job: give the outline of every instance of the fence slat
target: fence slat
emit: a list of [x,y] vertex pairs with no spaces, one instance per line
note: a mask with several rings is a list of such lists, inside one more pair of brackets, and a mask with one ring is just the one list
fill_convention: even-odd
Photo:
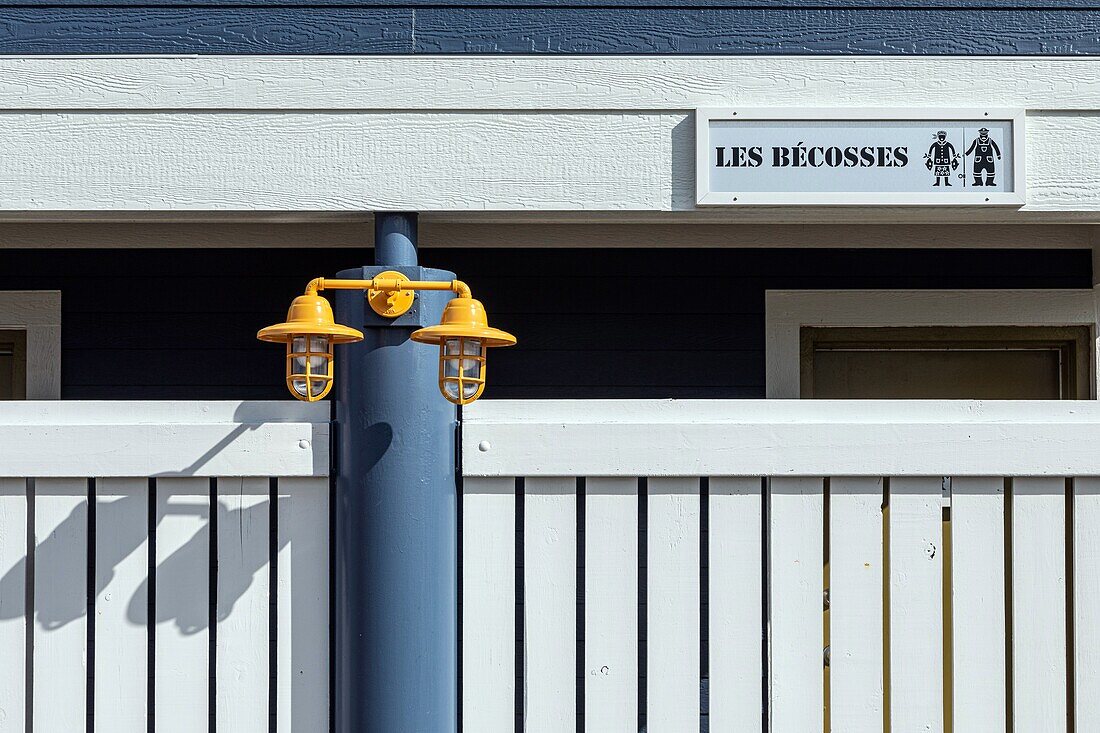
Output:
[[216,713],[217,730],[226,733],[267,733],[269,692],[270,491],[269,480],[265,478],[218,478],[217,483],[217,556]]
[[796,478],[785,477],[771,479],[769,490],[770,603],[771,635],[770,717],[772,733],[802,733],[822,728],[823,718],[823,480],[819,478]]
[[891,724],[894,731],[919,731],[923,733],[943,733],[943,715],[942,490],[943,480],[937,477],[891,478],[889,497],[890,661]]
[[525,483],[525,536],[524,551],[525,605],[525,685],[524,716],[526,733],[554,733],[576,725],[576,483],[573,478],[528,478]]
[[1096,694],[1100,687],[1100,585],[1100,478],[1074,478],[1074,567],[1075,613],[1074,622],[1076,731],[1100,730],[1100,695]]
[[709,483],[709,712],[710,730],[761,733],[763,724],[762,705],[763,664],[762,627],[762,484],[760,478],[712,478]]
[[70,733],[84,729],[86,724],[88,523],[88,482],[84,479],[38,479],[35,485],[35,514],[34,603],[33,712],[35,733]]
[[882,479],[835,477],[830,480],[830,712],[832,733],[871,733],[883,730],[883,516],[882,512],[883,484]]
[[515,551],[515,479],[511,477],[468,478],[463,479],[462,518],[462,700],[463,730],[511,732],[515,727],[516,586]]
[[1015,478],[1012,487],[1012,528],[1014,725],[1017,733],[1056,733],[1067,730],[1066,690],[1067,678],[1065,527],[1065,480],[1058,478]]
[[329,483],[327,478],[300,477],[278,479],[278,566],[277,653],[278,663],[277,686],[277,732],[324,731],[328,727],[329,591]]
[[637,731],[638,675],[638,483],[636,478],[588,478],[585,491],[585,729],[609,733]]
[[95,730],[105,733],[144,733],[147,729],[148,640],[148,603],[131,603],[136,598],[142,598],[141,589],[148,577],[148,480],[136,478],[98,479],[96,483],[95,542],[96,585],[95,608]]
[[208,652],[210,568],[210,481],[204,478],[163,478],[156,481],[157,504],[155,622],[155,725],[157,733],[193,733],[208,727],[209,656]]
[[973,478],[961,477],[952,479],[951,525],[952,531],[953,702],[954,730],[978,733],[1004,733],[1006,725],[1006,620],[1005,589],[1004,480],[1000,478]]
[[700,517],[699,478],[652,478],[648,481],[647,566],[647,730],[651,733],[676,733],[698,729],[700,716]]
[[22,732],[25,728],[26,642],[27,619],[26,598],[27,500],[25,479],[0,478],[0,659],[5,660],[0,665],[0,729]]

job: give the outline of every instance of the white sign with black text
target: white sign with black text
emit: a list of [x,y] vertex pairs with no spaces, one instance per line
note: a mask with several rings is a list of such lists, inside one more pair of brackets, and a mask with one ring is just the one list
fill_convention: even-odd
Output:
[[697,202],[701,205],[1022,205],[1024,201],[1024,113],[1020,110],[886,110],[699,109],[696,114]]

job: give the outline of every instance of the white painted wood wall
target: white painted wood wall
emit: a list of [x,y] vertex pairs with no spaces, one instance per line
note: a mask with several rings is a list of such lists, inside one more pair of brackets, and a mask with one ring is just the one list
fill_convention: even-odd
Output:
[[[1058,733],[1100,730],[1100,449],[1100,405],[1094,402],[484,401],[465,409],[463,428],[463,718],[466,731],[572,731],[575,716],[584,715],[584,730],[607,733],[715,731],[805,733],[823,730],[827,702],[833,733],[917,732],[1004,733]],[[826,545],[830,559],[829,686],[824,677],[823,562]],[[951,585],[945,589],[943,509],[951,509]]]
[[[1100,69],[1091,59],[1044,57],[703,56],[533,57],[490,55],[449,57],[8,57],[0,59],[0,134],[7,143],[0,171],[0,212],[48,213],[52,219],[106,212],[213,212],[238,217],[245,211],[316,217],[318,211],[353,216],[374,210],[422,211],[462,218],[502,215],[507,221],[559,218],[572,222],[669,220],[704,222],[929,222],[1100,222],[1100,169],[1090,151],[1100,133]],[[696,212],[693,111],[696,107],[1020,107],[1027,110],[1027,203],[1020,211],[1013,207],[756,207]],[[686,240],[680,230],[669,241]]]
[[275,402],[112,402],[0,403],[0,731],[20,733],[147,733],[189,733],[211,730],[244,733],[278,733],[325,731],[328,726],[328,531],[328,405]]

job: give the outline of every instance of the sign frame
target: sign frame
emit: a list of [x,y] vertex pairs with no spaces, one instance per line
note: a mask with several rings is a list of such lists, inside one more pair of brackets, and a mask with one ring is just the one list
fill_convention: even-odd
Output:
[[[841,108],[774,107],[769,108],[701,107],[695,109],[696,157],[696,204],[701,207],[728,206],[928,206],[954,207],[1023,206],[1026,202],[1026,167],[1025,128],[1026,110],[1019,108]],[[732,192],[710,190],[711,155],[710,126],[711,121],[772,120],[779,122],[816,121],[934,121],[972,121],[984,119],[1012,122],[1013,178],[1014,191],[1010,192],[965,192],[946,194],[911,192]]]

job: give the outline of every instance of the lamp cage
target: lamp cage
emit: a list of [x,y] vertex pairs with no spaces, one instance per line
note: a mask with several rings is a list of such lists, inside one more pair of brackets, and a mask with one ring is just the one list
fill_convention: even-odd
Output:
[[487,347],[482,339],[470,337],[457,336],[441,339],[440,344],[439,369],[439,383],[440,391],[447,400],[455,404],[462,405],[470,403],[478,399],[484,390],[486,377]]
[[286,376],[287,385],[293,395],[300,399],[311,402],[323,399],[333,387],[334,369],[333,340],[327,336],[315,334],[294,335],[287,339]]

